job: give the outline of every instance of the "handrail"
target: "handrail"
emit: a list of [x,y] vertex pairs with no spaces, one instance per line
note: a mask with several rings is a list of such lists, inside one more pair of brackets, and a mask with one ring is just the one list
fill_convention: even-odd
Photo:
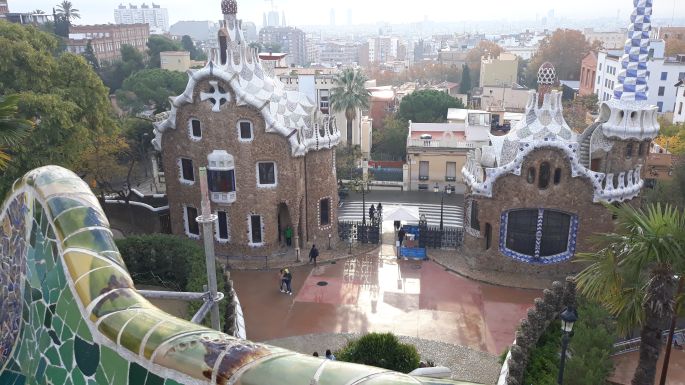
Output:
[[[613,345],[614,353],[613,351],[612,356],[615,356],[631,352],[638,351],[641,341],[641,337],[637,337],[632,339],[619,342]],[[685,335],[685,328],[674,330],[674,335],[682,334]],[[668,336],[669,332],[668,330],[662,332],[662,338]]]

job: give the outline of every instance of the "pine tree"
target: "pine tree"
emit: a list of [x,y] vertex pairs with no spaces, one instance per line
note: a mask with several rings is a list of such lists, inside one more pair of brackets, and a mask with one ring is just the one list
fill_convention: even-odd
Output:
[[464,64],[462,67],[462,76],[459,91],[462,94],[468,94],[471,90],[472,87],[471,82],[470,70],[468,65]]

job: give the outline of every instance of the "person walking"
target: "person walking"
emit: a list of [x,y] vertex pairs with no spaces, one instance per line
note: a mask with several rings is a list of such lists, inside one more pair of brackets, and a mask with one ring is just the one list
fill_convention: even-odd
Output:
[[319,252],[315,244],[313,244],[311,250],[310,248],[309,257],[309,263],[313,263],[316,267],[317,262],[316,260],[319,255]]
[[291,247],[292,243],[293,229],[290,227],[292,226],[287,226],[284,232],[285,239],[286,241],[286,245],[289,247]]
[[334,355],[332,353],[330,349],[327,349],[325,353],[325,358],[331,360],[335,361],[336,359]]
[[374,220],[375,208],[373,204],[371,204],[371,205],[368,212],[369,216],[369,218],[372,222]]
[[286,291],[287,286],[286,285],[285,274],[285,270],[283,267],[279,272],[279,283],[280,281],[279,289],[281,293],[285,293]]
[[292,295],[292,285],[291,287],[292,279],[292,275],[288,268],[284,268],[284,279],[286,287],[286,291],[285,291],[288,295]]
[[398,233],[398,239],[400,248],[401,247],[406,234],[406,233],[403,227],[401,227]]
[[379,202],[377,206],[376,211],[377,211],[379,216],[382,215],[382,210],[383,208],[381,202]]

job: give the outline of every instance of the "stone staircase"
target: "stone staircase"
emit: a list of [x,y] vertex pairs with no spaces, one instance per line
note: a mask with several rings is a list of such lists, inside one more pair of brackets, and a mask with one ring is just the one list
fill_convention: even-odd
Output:
[[595,122],[585,130],[581,135],[579,139],[580,149],[580,163],[587,168],[590,169],[590,145],[593,132],[602,124],[599,122]]

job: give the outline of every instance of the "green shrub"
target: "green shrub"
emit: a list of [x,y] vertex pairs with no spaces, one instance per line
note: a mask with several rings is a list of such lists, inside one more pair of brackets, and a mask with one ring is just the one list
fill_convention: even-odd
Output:
[[[177,237],[172,235],[152,234],[153,235],[132,236],[116,241],[117,246],[128,269],[135,283],[159,286],[176,291],[202,292],[207,282],[206,263],[203,249],[194,241]],[[225,293],[226,287],[221,269],[217,267],[218,290]],[[189,314],[195,314],[202,304],[199,300],[189,303]],[[220,314],[226,314],[226,300],[220,302]],[[209,315],[204,320],[204,325],[209,325]]]
[[369,333],[356,340],[351,341],[344,347],[336,353],[336,357],[342,361],[351,362],[373,366],[401,372],[408,373],[415,369],[419,366],[420,357],[416,349],[413,345],[401,343],[396,336],[391,333]]
[[506,359],[510,349],[510,346],[507,346],[503,351],[498,357],[498,360],[499,364],[503,365]]
[[[564,385],[604,384],[609,375],[613,372],[613,362],[610,357],[613,343],[616,339],[615,330],[615,325],[608,312],[595,302],[591,302],[583,298],[579,298],[579,318],[574,327],[574,331],[568,347],[569,351],[565,367],[564,380]],[[530,357],[529,363],[525,371],[523,384],[548,385],[557,385],[561,345],[561,338],[560,321],[554,321],[548,328],[546,332],[542,335]]]

